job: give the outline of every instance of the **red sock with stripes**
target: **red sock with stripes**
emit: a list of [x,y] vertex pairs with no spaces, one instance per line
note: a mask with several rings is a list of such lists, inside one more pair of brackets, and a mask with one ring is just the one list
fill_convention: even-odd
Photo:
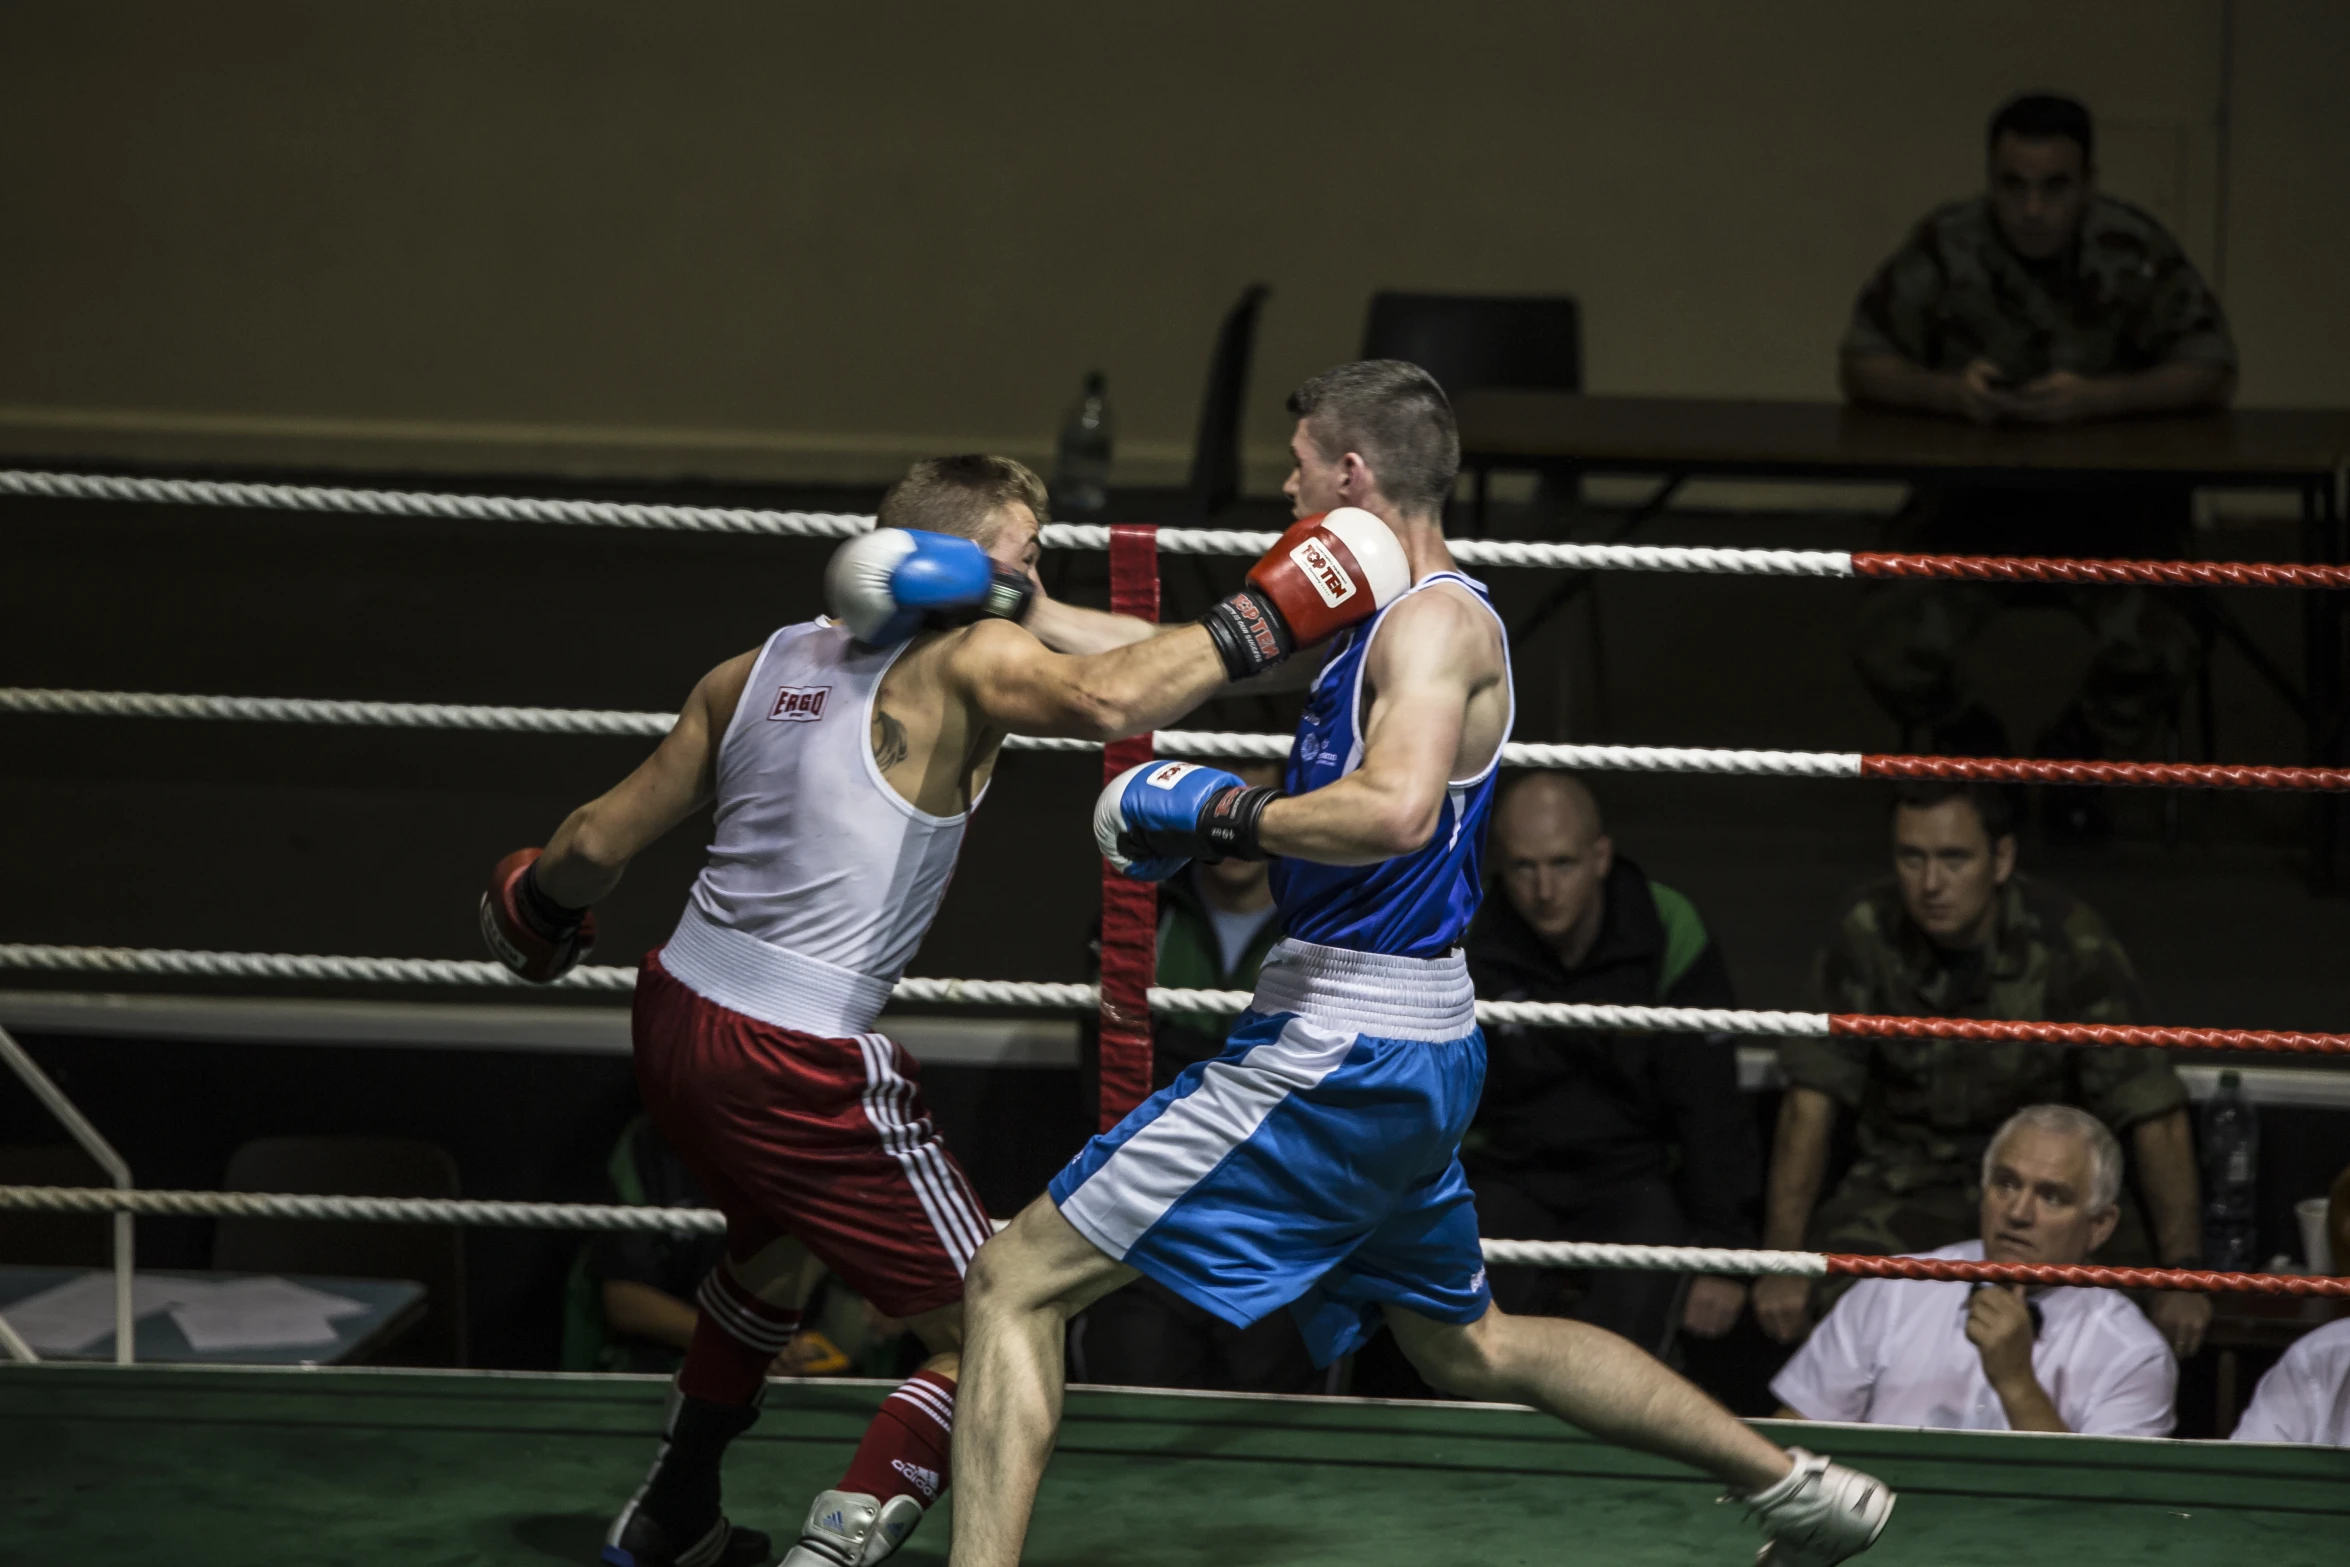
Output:
[[955,1379],[927,1369],[914,1375],[886,1398],[864,1436],[838,1490],[871,1495],[884,1503],[899,1495],[912,1496],[927,1509],[945,1492],[951,1480],[950,1447],[956,1388]]
[[769,1367],[799,1329],[799,1311],[765,1303],[734,1279],[724,1264],[712,1268],[696,1295],[699,1317],[678,1381],[679,1389],[689,1397],[723,1405],[739,1406],[753,1403]]

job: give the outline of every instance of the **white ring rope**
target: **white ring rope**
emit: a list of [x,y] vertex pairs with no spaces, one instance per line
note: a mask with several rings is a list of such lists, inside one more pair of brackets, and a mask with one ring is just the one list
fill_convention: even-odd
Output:
[[316,725],[580,735],[614,735],[656,738],[666,735],[676,720],[672,713],[550,708],[18,688],[0,688],[0,712],[51,715],[245,721]]
[[[636,968],[583,965],[549,986],[534,986],[488,960],[416,959],[0,943],[0,971],[211,979],[320,981],[374,984],[625,992],[635,987]],[[1478,1001],[1480,1023],[1637,1032],[1722,1034],[1764,1037],[1823,1036],[1829,1032],[1829,1014],[1512,1001]],[[996,1006],[1083,1012],[1099,1007],[1099,989],[1089,984],[911,977],[899,980],[892,997],[900,1003]],[[1253,1000],[1249,991],[1151,987],[1148,1001],[1154,1011],[1238,1014]]]
[[[653,712],[98,691],[0,687],[0,712],[41,715],[279,722],[294,724],[653,738],[666,734],[676,715]],[[1853,779],[1863,776],[1861,754],[1674,747],[1569,745],[1512,742],[1503,748],[1503,765],[1537,768]],[[1164,729],[1153,734],[1154,747],[1164,755],[1283,760],[1291,749],[1288,735]],[[1011,736],[1005,749],[1047,752],[1099,752],[1100,743],[1076,739]]]
[[[874,519],[867,515],[517,497],[0,470],[0,495],[340,514],[839,539],[871,529]],[[1449,548],[1463,565],[1772,576],[1853,577],[1852,558],[1847,552],[1457,540]],[[1167,554],[1257,556],[1274,544],[1277,532],[1163,526],[1156,530],[1157,548]],[[1107,549],[1111,529],[1097,524],[1050,524],[1039,540],[1048,548]]]
[[[477,1227],[673,1233],[724,1233],[725,1215],[712,1209],[475,1200],[0,1185],[0,1211],[124,1213],[150,1217],[212,1217],[429,1224]],[[1483,1243],[1487,1259],[1495,1263],[1602,1269],[1648,1269],[1683,1272],[1825,1276],[1825,1259],[1816,1253],[1489,1239]]]

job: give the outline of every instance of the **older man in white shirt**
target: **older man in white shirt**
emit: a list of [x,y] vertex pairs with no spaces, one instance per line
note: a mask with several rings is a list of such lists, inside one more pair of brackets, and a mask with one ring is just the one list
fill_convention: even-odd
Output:
[[[1850,1289],[1771,1385],[1784,1417],[1940,1428],[2161,1436],[2173,1429],[2177,1367],[2161,1335],[2129,1299],[2106,1289],[1973,1285],[1962,1282],[1868,1279]],[[2071,1106],[2036,1105],[2018,1112],[1997,1131],[1984,1156],[1979,1239],[1923,1254],[1935,1258],[2060,1265],[2085,1262],[2117,1222],[2123,1152],[2099,1120]]]

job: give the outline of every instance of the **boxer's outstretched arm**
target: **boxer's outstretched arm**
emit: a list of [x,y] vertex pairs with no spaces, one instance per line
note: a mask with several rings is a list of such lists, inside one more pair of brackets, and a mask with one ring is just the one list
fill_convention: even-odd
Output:
[[1391,611],[1365,656],[1373,697],[1364,735],[1364,756],[1359,768],[1324,788],[1271,801],[1258,825],[1258,841],[1269,854],[1333,864],[1366,864],[1417,851],[1434,833],[1458,755],[1471,699],[1503,676],[1500,642],[1492,617],[1454,592],[1432,591],[1415,595]]
[[1026,630],[1001,620],[979,622],[960,635],[944,662],[945,682],[993,729],[1024,735],[1112,740],[1146,732],[1187,713],[1223,686],[1227,677],[1224,662],[1208,632],[1199,624],[1182,625],[1101,653],[1077,657],[1053,652]]
[[1072,655],[1090,655],[1113,651],[1175,628],[1137,618],[1071,605],[1045,595],[1039,583],[1038,592],[1022,625],[1053,652]]
[[572,812],[555,834],[534,870],[541,889],[557,903],[580,909],[603,899],[617,884],[631,859],[713,797],[716,751],[736,708],[758,653],[756,649],[716,667],[698,682],[671,730],[652,754],[613,789]]

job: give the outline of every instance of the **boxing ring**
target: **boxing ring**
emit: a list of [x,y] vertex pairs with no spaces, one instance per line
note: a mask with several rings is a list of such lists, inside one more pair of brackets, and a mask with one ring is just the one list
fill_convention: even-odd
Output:
[[[256,1518],[307,1559],[500,1561],[591,1560],[609,1502],[635,1484],[663,1379],[384,1371],[243,1371],[24,1365],[0,1375],[0,1449],[17,1492],[0,1537],[34,1559],[252,1561]],[[1076,1391],[1030,1541],[1034,1562],[1555,1560],[1582,1545],[1594,1561],[1729,1561],[1752,1540],[1691,1471],[1609,1447],[1515,1407]],[[2350,1529],[2350,1451],[1847,1428],[1818,1440],[1894,1484],[1906,1500],[1871,1561],[2194,1560],[2334,1561]],[[1458,541],[1463,566],[1852,578],[1916,577],[2345,589],[2350,567],[2106,561]],[[870,517],[0,471],[0,495],[837,539],[872,526]],[[1508,766],[1850,780],[1907,778],[2311,792],[2350,792],[2350,769],[2179,763],[2078,762],[1693,748],[1511,744]],[[597,1229],[723,1229],[711,1210],[141,1189],[123,1168],[113,1188],[0,1187],[0,1209],[115,1215],[119,1358],[128,1359],[132,1216],[144,1214]],[[2350,1055],[2350,1034],[1480,1001],[1485,1023],[1773,1038],[1822,1034]],[[1104,1117],[1112,1121],[1148,1090],[1151,1011],[1239,1012],[1245,993],[1162,989],[1150,983],[1155,891],[1105,872],[1103,980],[1099,987],[992,979],[906,979],[896,1002],[1100,1014]],[[2350,1278],[1976,1263],[1787,1252],[1487,1240],[1494,1262],[1732,1274],[1857,1275],[2350,1297]],[[0,687],[0,713],[658,738],[671,714]],[[78,947],[0,943],[0,971],[487,989],[523,983],[497,964],[471,960]],[[888,1384],[779,1381],[729,1480],[737,1516],[778,1523],[833,1476]],[[1258,555],[1275,534],[1051,524],[1045,547],[1109,551],[1113,608],[1156,619],[1160,553]],[[1104,750],[1105,777],[1149,756],[1281,757],[1287,736],[1168,730],[1108,746],[1016,738],[1007,750]],[[103,1142],[10,1040],[3,1057],[86,1143]],[[561,989],[627,994],[633,968],[575,969]],[[903,1553],[906,1561],[943,1560],[947,1532],[934,1522]],[[0,1331],[0,1357],[33,1359],[13,1333]]]

